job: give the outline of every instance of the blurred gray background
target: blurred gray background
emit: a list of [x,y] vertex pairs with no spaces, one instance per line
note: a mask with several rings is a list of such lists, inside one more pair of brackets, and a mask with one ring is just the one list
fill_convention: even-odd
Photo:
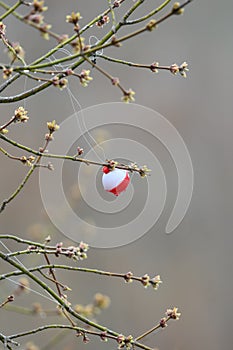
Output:
[[[97,291],[109,295],[111,299],[111,306],[97,318],[102,323],[119,332],[137,335],[151,327],[161,318],[168,307],[177,306],[182,314],[179,322],[171,322],[168,328],[146,338],[145,343],[153,347],[172,350],[197,349],[215,350],[232,348],[233,301],[232,254],[233,239],[232,230],[232,206],[233,202],[232,179],[232,111],[232,60],[233,56],[232,35],[233,2],[229,0],[220,2],[215,0],[202,2],[196,0],[186,8],[183,16],[174,17],[159,26],[157,30],[129,41],[120,49],[109,49],[106,54],[142,63],[157,61],[165,65],[187,61],[190,69],[187,79],[164,72],[155,75],[143,70],[137,70],[112,64],[106,64],[101,59],[97,62],[110,71],[113,76],[118,76],[125,87],[136,90],[136,103],[152,108],[162,114],[176,127],[188,147],[193,163],[195,179],[193,197],[188,212],[179,227],[170,235],[163,233],[174,202],[177,184],[174,166],[168,156],[164,156],[164,166],[171,194],[159,222],[141,239],[129,245],[114,249],[90,249],[88,260],[79,265],[120,272],[132,271],[139,276],[145,273],[151,275],[160,274],[163,282],[157,293],[149,288],[145,290],[137,283],[126,285],[120,280],[87,275],[59,274],[65,283],[73,285],[72,302],[88,304]],[[51,234],[54,242],[65,239],[48,220],[42,206],[37,177],[35,174],[18,198],[11,203],[5,212],[1,214],[0,231],[29,237],[33,232],[33,238],[40,240],[42,235]],[[41,144],[45,130],[45,121],[55,119],[59,123],[73,111],[66,93],[51,89],[25,101],[30,117],[28,124],[12,128],[10,136],[36,148]],[[71,1],[49,0],[45,20],[53,25],[53,30],[62,33],[71,33],[72,29],[65,21],[65,15],[73,11],[80,11],[85,22],[107,7],[107,1]],[[83,108],[101,103],[120,100],[120,92],[94,70],[93,81],[88,88],[84,89],[72,80],[79,101]],[[38,33],[13,19],[6,19],[8,37],[21,43],[27,53],[26,57],[29,62],[53,46],[54,41],[44,42]],[[1,172],[0,193],[1,201],[11,193],[25,174],[25,168],[1,155]],[[8,334],[42,324],[44,320],[2,310],[0,314],[1,332]],[[73,349],[77,348],[96,349],[111,348],[116,345],[111,343],[104,344],[94,340],[85,345],[69,333],[55,346],[59,349]],[[27,305],[37,300],[51,307],[49,302],[33,293],[21,296],[16,304]],[[6,120],[20,104],[1,105],[1,123]],[[53,333],[33,337],[34,342],[43,349]],[[74,181],[74,165],[65,164],[66,184]],[[9,281],[0,286],[1,300],[15,288]],[[152,8],[152,1],[146,1],[136,16]],[[93,34],[99,37],[107,30],[93,28]],[[30,261],[28,257],[22,260],[26,265]],[[18,90],[13,88],[8,90],[12,94]],[[1,269],[6,271],[6,266],[1,263]],[[45,323],[58,321],[50,318]],[[6,61],[6,56],[1,55],[1,59]],[[17,151],[9,148],[12,153]]]

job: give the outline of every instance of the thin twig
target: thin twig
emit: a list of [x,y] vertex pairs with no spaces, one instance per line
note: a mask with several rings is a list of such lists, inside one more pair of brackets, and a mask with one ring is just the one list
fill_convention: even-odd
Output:
[[0,17],[0,21],[1,21],[8,16],[18,8],[22,3],[22,1],[20,0],[19,1],[15,3],[12,7],[8,7],[7,11],[1,16]]
[[[137,341],[140,340],[143,338],[147,336],[158,329],[161,328],[161,323],[158,323],[158,324],[150,329],[134,339]],[[165,324],[169,321],[171,317],[169,316],[165,318],[164,319],[163,321],[164,323]]]
[[0,213],[6,208],[7,204],[9,204],[21,191],[24,187],[25,185],[28,181],[30,177],[34,171],[36,167],[33,164],[23,180],[20,184],[12,194],[11,196],[3,201],[0,208]]
[[[114,277],[123,279],[126,282],[130,282],[135,281],[143,283],[143,275],[142,277],[134,276],[131,272],[129,278],[129,272],[127,273],[117,273],[106,271],[95,269],[88,268],[84,267],[75,267],[64,265],[54,264],[50,264],[48,265],[43,265],[31,268],[28,269],[29,272],[34,272],[38,271],[39,272],[45,269],[58,269],[72,271],[82,272],[100,275],[110,277]],[[13,271],[6,274],[0,275],[0,281],[9,278],[13,276],[18,276],[23,274],[22,271]],[[148,284],[151,284],[153,287],[156,281],[152,278],[148,278]],[[16,256],[14,254],[8,254],[8,257]],[[158,278],[157,280],[157,285],[161,283],[161,281],[158,282]],[[40,253],[44,253],[41,250]]]
[[[14,146],[35,155],[45,158],[59,159],[68,160],[76,162],[84,163],[87,165],[105,166],[109,166],[108,162],[103,163],[78,157],[76,155],[72,156],[64,155],[59,155],[47,153],[42,153],[31,148],[23,145],[15,141],[10,139],[4,135],[0,134],[0,138]],[[138,172],[140,175],[141,169],[128,165],[117,164],[116,163],[115,168],[126,170],[133,172]]]

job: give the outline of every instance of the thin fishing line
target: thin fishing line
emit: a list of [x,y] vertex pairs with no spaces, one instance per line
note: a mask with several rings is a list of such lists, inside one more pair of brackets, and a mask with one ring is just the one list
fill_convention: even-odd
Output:
[[[106,156],[103,147],[100,146],[96,141],[96,140],[87,129],[84,121],[84,117],[82,108],[79,102],[74,95],[69,87],[67,89],[73,110],[76,117],[77,123],[79,124],[80,130],[82,133],[82,135],[85,140],[97,157],[100,162],[104,162],[106,160]],[[79,111],[81,118],[78,118],[78,113],[75,107],[74,101],[79,107],[80,111],[80,113]],[[88,136],[90,140],[91,139],[94,143],[94,147],[85,135],[85,132]],[[101,151],[102,155],[102,157],[97,153],[96,148],[97,148]],[[84,125],[83,128],[85,130],[82,130],[81,124],[81,120]]]
[[[85,122],[85,120],[82,106],[78,100],[74,95],[68,85],[67,87],[67,92],[69,96],[73,110],[74,114],[75,114],[78,126],[81,132],[84,139],[88,145],[93,151],[97,157],[99,161],[103,162],[106,160],[106,156],[103,149],[96,141],[96,140],[91,134],[87,128]],[[100,149],[102,153],[102,157],[99,156],[95,150],[96,146]],[[64,49],[60,49],[59,50],[63,51],[68,55],[72,55],[71,54],[68,50]],[[89,136],[89,137],[93,142],[95,146],[93,148],[93,146],[85,135],[85,134]],[[74,103],[76,103],[78,107],[80,116],[80,118],[78,118],[78,113]],[[62,64],[60,64],[60,68],[63,70],[64,68]]]
[[[91,134],[87,128],[85,122],[85,118],[81,104],[72,92],[68,85],[67,86],[67,91],[73,110],[74,114],[75,114],[78,126],[81,132],[84,139],[88,145],[93,151],[97,157],[99,161],[103,162],[106,160],[106,156],[103,148],[98,144],[96,140]],[[71,53],[67,50],[62,48],[58,50],[59,51],[63,52],[67,55],[71,55]],[[102,157],[100,157],[97,153],[95,149],[96,147],[100,149],[102,153]],[[54,66],[54,69],[57,70],[57,66],[58,67],[63,70],[64,70],[64,66],[61,64]],[[49,62],[53,62],[51,61],[57,58],[53,54],[52,58],[46,58]],[[78,114],[77,109],[75,106],[75,102],[77,104],[79,111],[80,116],[78,119]],[[89,140],[90,138],[93,142],[95,146],[93,146],[90,142]],[[86,136],[87,134],[89,138],[88,140],[87,136]]]
[[[58,305],[59,305],[53,298],[46,296],[43,294],[29,287],[25,286],[24,285],[24,289],[25,289],[44,298],[53,302]],[[21,284],[14,280],[8,277],[5,278],[12,283],[17,285],[21,285]],[[47,290],[46,292],[48,293]]]
[[[95,46],[97,46],[100,40],[95,36],[93,35],[92,34],[89,38],[89,44],[91,47],[92,48]],[[99,50],[98,50],[93,53],[93,57],[94,55],[95,54],[102,55],[103,53],[103,49]],[[92,39],[96,40],[95,41],[93,44],[92,40],[93,41]]]
[[[22,262],[16,257],[13,257],[13,259],[23,267],[26,268]],[[8,253],[12,253],[12,252],[1,240],[0,242],[5,249],[6,249]]]
[[[107,157],[104,151],[103,147],[100,146],[96,141],[96,140],[91,134],[88,130],[86,126],[85,121],[83,110],[83,109],[80,103],[73,93],[71,89],[67,85],[67,92],[69,96],[74,113],[75,114],[78,125],[84,139],[93,151],[97,157],[100,162],[102,162],[106,161]],[[97,37],[95,36],[90,36],[89,39],[89,44],[91,45],[97,45],[99,41]],[[94,146],[93,147],[85,135],[86,133],[93,142],[94,142]],[[96,148],[100,149],[102,154],[102,157],[99,156],[95,150]],[[61,50],[68,55],[70,55],[69,51],[65,49],[60,49],[57,51]],[[78,113],[76,108],[75,107],[75,102],[77,105],[79,110],[80,116],[80,118],[78,118]],[[97,51],[98,55],[102,55],[103,54],[103,50],[99,51]],[[60,67],[63,71],[64,67],[61,63],[60,63]],[[92,39],[95,39],[95,43],[93,44],[91,42]],[[134,173],[130,176],[132,180],[135,174]],[[55,55],[52,59],[56,59]],[[80,124],[83,123],[83,126]]]
[[[25,285],[25,289],[27,289],[45,298],[50,300],[51,301],[55,302],[57,305],[57,303],[53,298],[45,296],[45,295],[29,287],[26,287]],[[16,261],[19,264],[25,269],[27,269],[27,267],[16,257],[12,257],[12,259]],[[12,252],[0,239],[0,244],[5,248],[8,253],[12,253]],[[19,286],[22,285],[19,282],[15,281],[8,277],[6,277],[6,279],[15,284]],[[46,290],[45,292],[49,294]]]

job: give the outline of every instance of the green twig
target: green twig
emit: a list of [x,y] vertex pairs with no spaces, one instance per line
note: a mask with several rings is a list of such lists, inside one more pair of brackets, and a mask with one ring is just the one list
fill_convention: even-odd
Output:
[[[140,340],[145,337],[152,333],[158,329],[161,328],[161,324],[159,323],[153,327],[136,338],[135,339],[136,341]],[[164,322],[165,325],[171,318],[170,316],[166,316],[168,317],[164,318],[163,322]]]
[[150,12],[146,15],[137,19],[129,21],[125,21],[124,24],[126,25],[130,25],[139,23],[144,21],[148,19],[153,16],[159,12],[165,7],[167,6],[170,1],[171,3],[171,0],[167,0],[165,1],[159,6],[157,8]]
[[9,348],[7,349],[12,350],[12,347],[9,345],[12,344],[18,346],[19,346],[19,343],[18,343],[14,341],[9,339],[10,338],[6,336],[1,333],[0,334],[0,341],[3,343],[4,347]]
[[[48,158],[59,159],[68,160],[76,162],[84,163],[87,165],[108,166],[110,165],[107,162],[103,163],[99,162],[82,158],[76,156],[60,155],[46,153],[42,153],[31,148],[18,143],[15,141],[8,138],[4,135],[0,134],[0,138],[14,146],[30,153],[44,158]],[[136,172],[141,173],[141,169],[130,166],[130,165],[117,164],[116,163],[115,168],[123,169],[124,170],[128,170],[132,172]]]
[[36,165],[32,165],[30,169],[23,180],[20,184],[8,199],[5,199],[2,203],[0,209],[0,213],[5,209],[6,205],[10,203],[21,191],[24,187],[27,182],[34,171],[36,167],[34,166]]
[[[0,21],[1,21],[17,9],[22,3],[22,1],[20,0],[19,1],[15,3],[12,7],[8,6],[10,7],[7,6],[8,10],[1,16],[0,17]],[[2,6],[2,2],[0,2],[1,7]]]
[[[46,269],[57,269],[73,271],[82,272],[100,275],[104,276],[121,278],[125,280],[126,282],[127,278],[127,274],[129,273],[117,273],[106,271],[95,269],[88,268],[84,267],[75,267],[64,265],[54,264],[50,264],[48,265],[44,265],[38,266],[31,268],[28,269],[29,272],[37,272]],[[14,276],[19,276],[23,274],[23,272],[21,271],[13,271],[8,273],[0,275],[0,281]],[[135,281],[142,282],[142,277],[134,276],[134,274],[130,275],[130,280]],[[12,257],[18,255],[15,253],[11,253],[13,254],[8,254],[8,257]],[[153,278],[148,281],[152,284],[153,284]],[[43,253],[43,250],[40,250],[39,253]],[[48,252],[51,253],[55,253],[53,252]]]
[[46,317],[50,316],[54,316],[63,315],[56,309],[50,309],[46,308],[46,310],[37,311],[36,309],[32,307],[31,309],[17,305],[13,304],[7,304],[4,309],[8,311],[12,311],[23,315],[31,315],[33,316],[38,315],[43,317],[44,314]]

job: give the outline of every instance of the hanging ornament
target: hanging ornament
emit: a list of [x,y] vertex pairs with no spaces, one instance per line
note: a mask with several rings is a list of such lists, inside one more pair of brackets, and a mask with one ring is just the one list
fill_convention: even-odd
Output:
[[102,169],[103,173],[102,182],[104,189],[108,192],[110,192],[117,196],[122,192],[125,191],[129,184],[130,180],[129,174],[127,170],[120,169],[116,168],[113,170],[109,169],[106,165]]

